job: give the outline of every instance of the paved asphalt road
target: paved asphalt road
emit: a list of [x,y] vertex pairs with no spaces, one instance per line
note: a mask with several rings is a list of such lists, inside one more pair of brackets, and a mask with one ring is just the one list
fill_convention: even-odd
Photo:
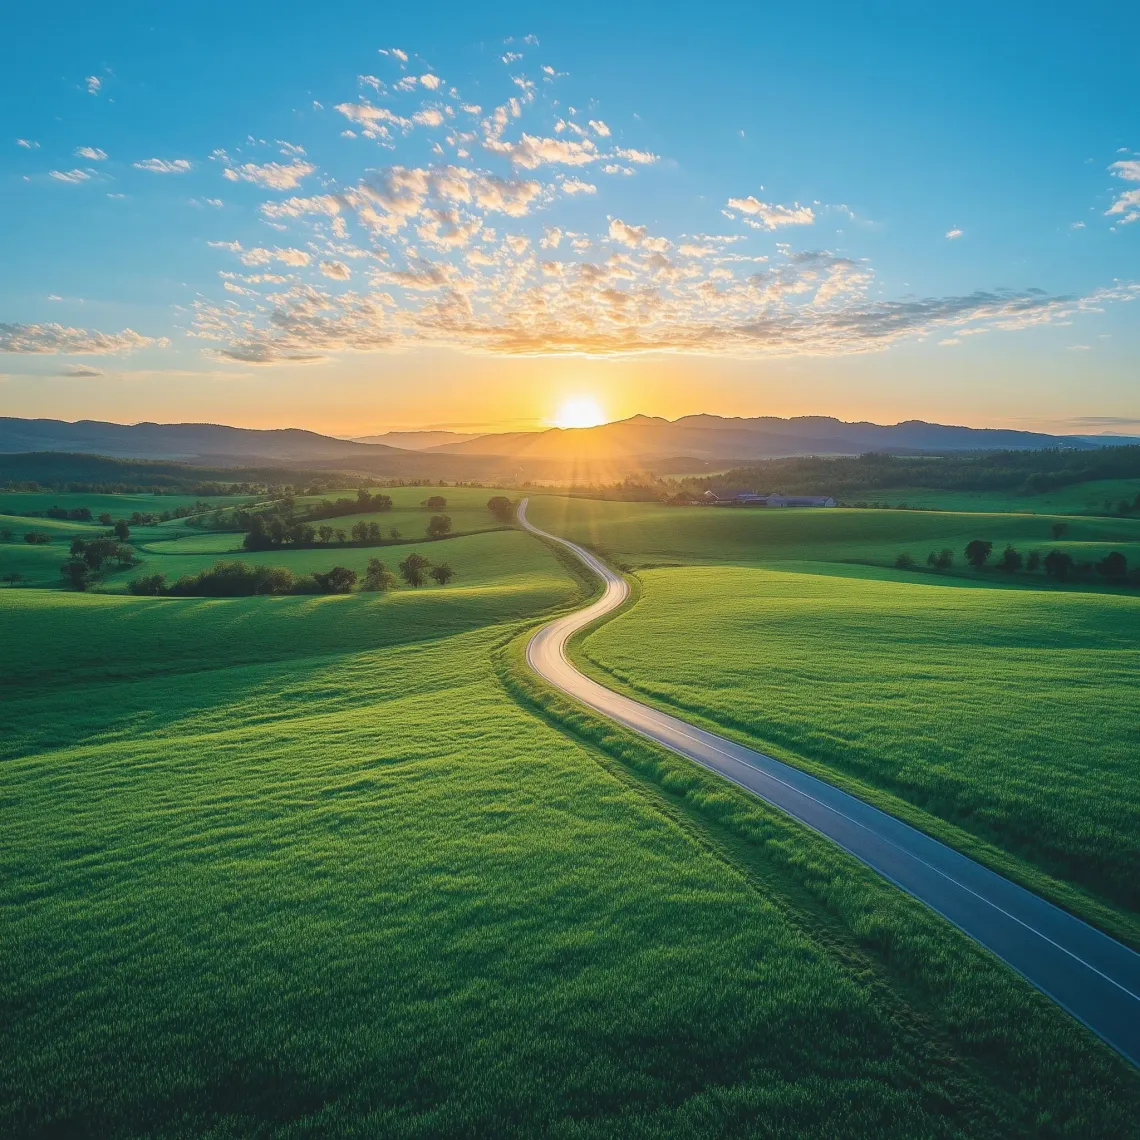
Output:
[[538,630],[527,647],[527,660],[533,669],[552,684],[604,716],[724,776],[817,831],[935,911],[1008,964],[1131,1061],[1140,1066],[1140,955],[1057,907],[897,819],[807,773],[610,690],[579,672],[565,657],[565,643],[578,630],[621,605],[629,590],[623,579],[582,547],[536,528],[526,519],[526,499],[519,505],[518,520],[527,530],[567,547],[606,583],[599,600]]

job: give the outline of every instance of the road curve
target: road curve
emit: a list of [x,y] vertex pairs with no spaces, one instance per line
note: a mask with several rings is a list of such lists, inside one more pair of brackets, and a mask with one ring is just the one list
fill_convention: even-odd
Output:
[[873,806],[805,772],[608,689],[578,671],[566,657],[565,646],[572,634],[621,605],[629,593],[625,580],[581,546],[536,528],[526,517],[527,498],[518,507],[519,522],[529,532],[564,546],[605,582],[604,594],[589,606],[551,622],[533,635],[526,649],[527,663],[548,682],[607,718],[727,778],[815,830],[948,920],[981,945],[986,947],[1136,1065],[1140,1065],[1140,955],[1054,905]]

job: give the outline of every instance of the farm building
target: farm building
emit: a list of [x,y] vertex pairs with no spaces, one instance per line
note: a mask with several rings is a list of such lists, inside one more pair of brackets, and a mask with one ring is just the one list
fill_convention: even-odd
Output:
[[830,496],[787,496],[776,493],[762,495],[754,491],[716,492],[710,490],[705,492],[701,500],[708,505],[719,506],[786,507],[836,507],[836,500]]

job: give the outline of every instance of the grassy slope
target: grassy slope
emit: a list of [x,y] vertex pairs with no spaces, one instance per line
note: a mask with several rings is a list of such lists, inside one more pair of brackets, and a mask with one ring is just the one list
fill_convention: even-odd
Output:
[[1140,480],[1095,480],[1033,495],[1020,495],[1013,492],[993,491],[946,491],[917,488],[891,489],[850,496],[859,500],[899,503],[951,511],[984,512],[1030,512],[1036,514],[1097,514],[1105,511],[1105,503],[1109,504],[1108,513],[1114,513],[1122,499],[1132,504],[1140,490]]
[[[1140,900],[1131,871],[1140,852],[1135,832],[1140,786],[1135,768],[1140,600],[1134,594],[994,585],[992,577],[957,580],[790,558],[848,557],[871,548],[856,527],[864,519],[870,533],[912,536],[922,526],[930,536],[961,524],[955,516],[883,512],[760,513],[637,509],[624,504],[560,504],[540,499],[530,514],[540,525],[603,545],[635,564],[693,561],[696,567],[640,571],[645,593],[635,607],[585,640],[586,659],[649,698],[686,710],[786,758],[855,782],[854,790],[1018,877],[1138,944]],[[1070,524],[1077,539],[1096,540],[1119,521],[1080,519]],[[992,536],[1038,527],[1042,520],[1011,517],[989,519]],[[1080,888],[1068,893],[1034,877],[1039,870]],[[973,515],[964,534],[986,525]]]
[[[667,508],[657,504],[623,503],[532,496],[529,517],[547,530],[588,544],[636,567],[654,563],[767,564],[786,559],[832,562],[864,562],[890,565],[898,552],[907,551],[922,563],[930,550],[952,548],[960,565],[965,544],[975,537],[993,541],[995,553],[1011,542],[1021,551],[1063,549],[1081,560],[1095,560],[1114,548],[1125,553],[1131,565],[1140,564],[1140,519],[1102,519],[983,513],[978,514],[876,510],[778,510],[718,508]],[[1065,522],[1069,529],[1063,542],[1052,540],[1050,526],[1054,521]]]
[[[80,492],[12,492],[0,491],[0,512],[21,513],[45,510],[54,506],[70,509],[88,507],[96,518],[100,513],[109,512],[114,519],[127,518],[136,511],[160,513],[168,510],[172,511],[182,506],[192,506],[202,497],[185,494],[170,494],[156,495],[143,493],[103,494]],[[212,496],[201,500],[210,504],[211,508],[227,508],[250,501],[249,496]]]
[[[26,606],[33,610],[19,645],[24,675],[55,679],[7,692],[0,856],[0,1007],[7,1047],[0,1052],[0,1131],[13,1135],[711,1135],[1125,1135],[1140,1111],[1137,1076],[1052,1006],[928,913],[800,829],[684,767],[647,780],[634,753],[621,765],[553,730],[508,698],[490,664],[504,627],[447,635],[441,608],[462,599],[453,589],[390,598],[258,599],[206,603],[19,591],[3,595],[5,632]],[[386,649],[344,639],[373,616],[403,631]],[[533,569],[574,590],[542,546],[531,541]],[[511,592],[484,620],[514,616]]]

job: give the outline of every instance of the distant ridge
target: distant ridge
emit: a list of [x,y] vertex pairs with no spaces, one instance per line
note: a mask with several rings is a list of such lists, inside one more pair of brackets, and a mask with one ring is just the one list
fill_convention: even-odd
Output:
[[368,444],[378,444],[413,450],[421,450],[448,444],[461,443],[480,437],[480,433],[459,433],[443,430],[423,430],[421,431],[391,431],[382,434],[354,437],[353,442]]

